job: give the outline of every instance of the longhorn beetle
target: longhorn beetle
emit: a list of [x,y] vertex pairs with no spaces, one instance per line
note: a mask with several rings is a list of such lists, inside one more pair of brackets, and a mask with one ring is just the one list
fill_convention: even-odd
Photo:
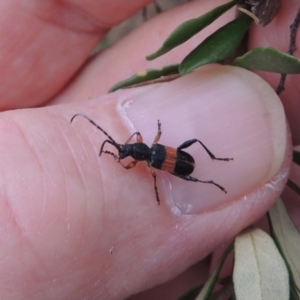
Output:
[[[189,175],[194,171],[195,165],[195,160],[190,154],[182,150],[189,147],[198,141],[208,154],[212,160],[217,160],[226,161],[233,160],[233,158],[217,158],[199,139],[191,139],[181,144],[177,149],[159,144],[158,143],[162,133],[160,121],[158,119],[158,132],[150,148],[144,143],[140,132],[136,132],[131,135],[124,144],[119,144],[104,130],[85,114],[77,113],[71,119],[70,123],[78,116],[84,117],[87,120],[106,135],[108,139],[103,142],[101,146],[99,156],[103,153],[110,155],[126,169],[134,168],[138,161],[146,161],[149,169],[154,180],[154,188],[156,196],[156,201],[159,206],[160,200],[157,187],[155,169],[163,170],[172,174],[173,175],[185,180],[190,181],[210,184],[214,185],[227,194],[225,188],[211,180],[203,181]],[[118,150],[118,154],[103,149],[106,143],[113,145]],[[127,165],[122,164],[121,160],[129,156],[135,159]],[[136,135],[136,143],[129,144],[129,141]]]

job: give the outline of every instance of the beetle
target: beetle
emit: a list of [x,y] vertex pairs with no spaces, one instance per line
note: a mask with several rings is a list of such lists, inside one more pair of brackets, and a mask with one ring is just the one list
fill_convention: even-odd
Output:
[[[160,202],[157,186],[155,169],[163,170],[175,176],[188,181],[205,183],[214,185],[226,194],[227,192],[225,188],[211,180],[203,181],[189,175],[194,171],[195,165],[195,159],[189,154],[181,149],[185,149],[198,142],[208,154],[212,160],[229,161],[234,159],[232,158],[222,158],[216,157],[199,139],[191,139],[184,142],[177,148],[169,147],[158,143],[162,134],[160,121],[158,119],[158,132],[150,148],[143,142],[143,138],[140,132],[134,132],[127,140],[124,144],[119,144],[104,130],[85,114],[77,113],[71,119],[71,123],[76,117],[80,116],[88,120],[94,126],[105,134],[107,138],[101,145],[99,156],[103,153],[110,155],[126,169],[130,169],[136,166],[139,161],[146,161],[149,169],[154,180],[154,188],[156,197],[156,201],[159,206]],[[108,150],[105,150],[104,147],[106,144],[110,144],[116,148],[118,152],[117,154]],[[134,159],[128,165],[124,165],[121,160],[127,157],[131,157]],[[134,136],[136,136],[136,143],[129,143]]]

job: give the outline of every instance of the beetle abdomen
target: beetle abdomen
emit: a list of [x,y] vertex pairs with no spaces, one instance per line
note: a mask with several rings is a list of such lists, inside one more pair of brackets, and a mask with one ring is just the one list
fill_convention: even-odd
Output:
[[195,162],[193,157],[188,153],[181,150],[177,150],[177,157],[174,170],[172,173],[174,173],[178,175],[187,175],[191,174],[194,170],[195,166]]
[[170,173],[174,173],[178,175],[188,175],[192,173],[194,169],[195,165],[195,161],[191,155],[181,150],[178,150],[174,148],[165,146],[158,144],[154,144],[151,149],[151,160],[149,165],[157,169],[161,169]]
[[161,169],[170,173],[173,173],[176,166],[177,153],[177,149],[171,148],[172,147],[167,147],[165,146],[166,151],[165,158],[165,159],[162,165]]

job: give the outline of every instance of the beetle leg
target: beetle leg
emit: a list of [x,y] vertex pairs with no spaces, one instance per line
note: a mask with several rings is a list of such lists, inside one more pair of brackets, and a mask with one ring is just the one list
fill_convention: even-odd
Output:
[[127,165],[125,165],[121,162],[119,158],[115,153],[105,150],[104,149],[103,153],[112,155],[116,161],[122,165],[125,169],[130,169],[134,167],[136,166],[134,165],[136,165],[138,161],[135,160],[131,162]]
[[101,155],[103,153],[107,154],[112,155],[117,162],[119,162],[120,159],[119,158],[116,154],[110,151],[106,150],[102,150]]
[[153,144],[157,143],[158,142],[160,138],[162,133],[161,128],[161,124],[159,120],[158,121],[158,131],[156,136],[153,142]]
[[156,175],[155,171],[152,167],[148,166],[152,176],[154,180],[154,188],[156,196],[156,201],[159,206],[160,204],[160,200],[157,187],[156,179]]
[[126,169],[130,169],[136,166],[136,165],[138,161],[135,160],[131,162],[127,165],[125,165],[121,162],[119,158],[115,153],[105,150],[104,149],[103,153],[108,154],[113,156],[115,160],[119,163]]
[[196,139],[192,139],[185,142],[178,147],[178,150],[184,149],[189,147],[194,144],[194,143],[199,142],[208,154],[212,160],[219,160],[226,161],[233,160],[233,158],[221,158],[215,157],[215,156],[200,140]]
[[130,169],[136,166],[136,165],[138,161],[135,160],[131,162],[127,165],[126,166],[124,165],[119,161],[120,164],[126,169]]
[[227,193],[227,190],[226,192],[225,188],[211,180],[205,181],[200,180],[194,177],[188,175],[182,176],[184,175],[180,175],[173,173],[171,174],[182,179],[189,181],[198,182],[203,183],[212,184],[216,186],[225,193]]
[[136,139],[138,143],[142,143],[143,141],[142,134],[141,136],[140,132],[136,132],[132,134],[125,143],[126,144],[128,144],[130,141],[134,136],[135,135],[137,136]]

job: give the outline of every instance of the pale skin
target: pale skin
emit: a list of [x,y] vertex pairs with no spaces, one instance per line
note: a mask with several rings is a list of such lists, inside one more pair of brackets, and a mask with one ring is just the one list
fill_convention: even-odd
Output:
[[[147,1],[100,1],[72,1],[6,1],[0,7],[2,14],[0,33],[4,46],[0,48],[1,54],[0,124],[1,180],[0,196],[1,214],[0,288],[3,299],[123,299],[152,288],[134,299],[153,299],[166,289],[164,299],[173,299],[191,285],[172,281],[159,288],[155,287],[176,277],[260,217],[270,208],[284,187],[290,162],[291,141],[286,134],[286,124],[271,116],[281,111],[279,101],[264,81],[276,88],[278,75],[263,73],[259,79],[249,72],[226,67],[210,66],[177,81],[156,88],[148,87],[105,96],[107,91],[115,82],[146,68],[163,66],[177,62],[198,43],[196,39],[152,64],[144,60],[145,55],[157,48],[169,32],[179,23],[209,10],[222,2],[218,1],[195,1],[163,14],[140,28],[117,45],[85,64],[90,53],[109,28],[124,20],[145,5]],[[217,156],[234,158],[234,162],[213,162],[196,146],[191,147],[199,170],[195,175],[203,180],[212,179],[225,186],[228,192],[225,197],[218,189],[184,181],[158,172],[157,182],[162,204],[156,205],[152,178],[145,164],[139,163],[131,170],[125,170],[109,156],[98,158],[99,149],[105,137],[87,122],[78,119],[70,125],[70,118],[77,113],[85,113],[103,126],[115,140],[123,144],[134,131],[140,131],[149,146],[157,132],[157,119],[162,121],[161,143],[174,147],[191,138],[200,138]],[[255,26],[251,30],[249,46],[271,46],[287,51],[289,26],[298,8],[298,1],[285,0],[279,18],[263,30]],[[286,90],[281,97],[295,144],[299,143],[299,76],[288,76]],[[295,218],[299,217],[296,193],[286,189],[285,199]],[[195,210],[188,213],[177,208],[186,198]],[[208,276],[208,263],[198,265],[197,274],[201,273],[204,278]],[[299,184],[299,169],[293,166],[292,179]],[[223,24],[233,16],[229,14],[216,24]],[[238,120],[242,123],[232,124],[227,120]],[[250,175],[245,181],[244,170]],[[213,25],[205,34],[214,31]],[[17,108],[31,108],[24,110],[12,110]],[[181,278],[190,276],[188,271]],[[265,98],[273,100],[266,104]],[[247,98],[250,102],[239,102]]]

